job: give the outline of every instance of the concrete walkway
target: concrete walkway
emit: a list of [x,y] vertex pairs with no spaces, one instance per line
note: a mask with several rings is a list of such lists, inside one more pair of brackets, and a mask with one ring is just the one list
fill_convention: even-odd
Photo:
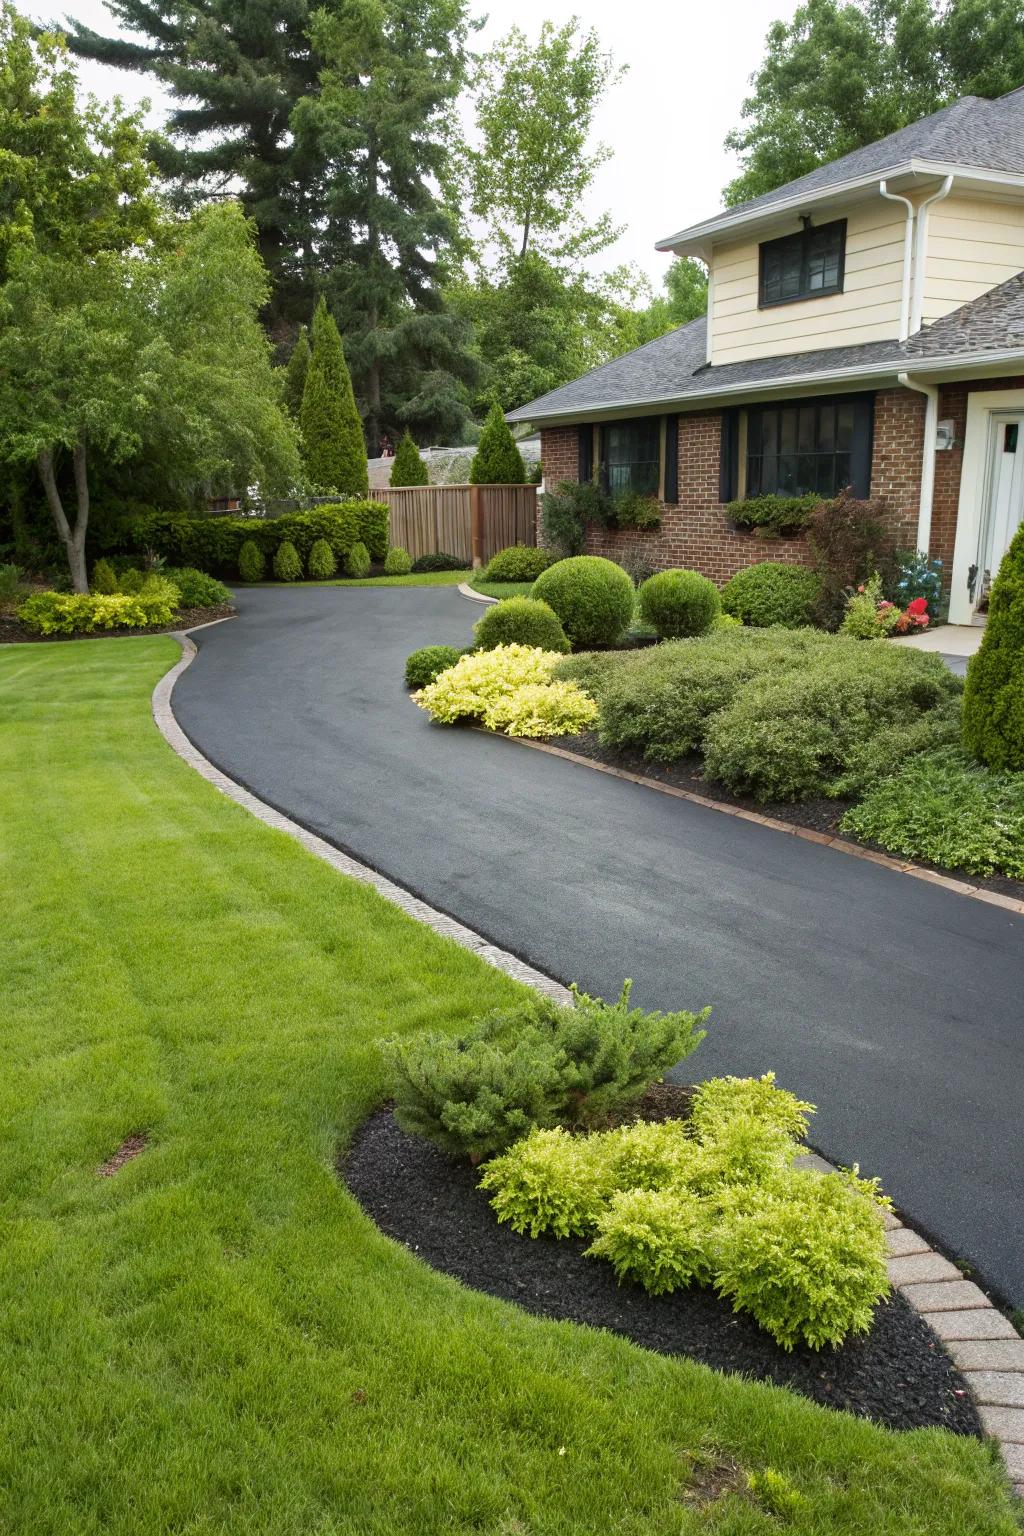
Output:
[[650,1007],[715,1005],[711,1034],[683,1075],[776,1071],[783,1083],[819,1105],[814,1137],[827,1157],[879,1175],[910,1220],[970,1262],[1017,1305],[1024,1303],[1024,1196],[1018,1147],[1024,1064],[1024,919],[919,881],[479,733],[433,727],[403,693],[403,657],[420,643],[466,643],[478,611],[448,589],[264,589],[243,593],[240,619],[195,635],[201,653],[173,694],[177,719],[206,755],[269,802],[546,972],[608,996],[633,975],[637,1000]]

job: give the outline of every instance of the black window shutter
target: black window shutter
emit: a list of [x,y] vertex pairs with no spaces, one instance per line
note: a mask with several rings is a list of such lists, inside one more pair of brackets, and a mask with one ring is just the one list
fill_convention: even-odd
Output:
[[859,399],[854,402],[854,418],[850,468],[853,495],[858,499],[867,499],[870,495],[873,430],[873,418],[874,396]]
[[666,504],[673,505],[678,503],[678,434],[679,418],[675,415],[669,415],[666,419],[665,444],[664,497]]
[[593,427],[589,424],[578,427],[578,479],[580,483],[589,483],[593,473]]
[[738,483],[738,467],[739,421],[738,410],[733,409],[722,412],[721,424],[720,479],[719,502],[726,503],[736,498]]

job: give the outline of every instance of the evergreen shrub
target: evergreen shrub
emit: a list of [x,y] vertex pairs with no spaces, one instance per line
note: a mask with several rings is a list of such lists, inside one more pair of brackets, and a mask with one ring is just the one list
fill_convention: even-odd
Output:
[[513,597],[494,603],[474,626],[475,647],[482,650],[491,650],[500,645],[517,643],[551,652],[567,653],[570,647],[561,623],[554,611],[545,602],[527,597]]
[[968,665],[963,718],[963,741],[967,752],[992,769],[1024,771],[1024,523],[1020,526],[1004,557],[990,594],[987,623],[980,648]]
[[266,568],[265,556],[257,543],[250,539],[245,541],[240,548],[238,556],[238,568],[240,579],[248,583],[255,583],[263,580]]
[[753,627],[769,627],[777,624],[794,629],[812,623],[821,591],[821,581],[815,573],[799,566],[767,561],[748,567],[734,575],[722,589],[721,602],[726,613]]
[[287,582],[302,580],[302,564],[295,546],[289,541],[285,540],[279,546],[273,557],[273,575],[278,581]]
[[541,573],[534,585],[532,596],[547,603],[558,616],[573,649],[614,646],[628,627],[633,617],[635,592],[632,581],[626,572],[612,561],[596,556],[577,556],[559,561]]
[[524,582],[533,581],[554,562],[555,558],[547,549],[519,544],[502,549],[493,555],[483,573],[483,579],[489,582]]
[[428,467],[421,455],[409,431],[407,429],[399,443],[392,465],[389,484],[393,487],[405,487],[426,486],[429,482]]
[[315,541],[310,550],[307,565],[308,574],[310,579],[320,581],[329,580],[336,575],[337,567],[336,558],[329,542],[322,538]]
[[495,402],[491,407],[481,432],[477,448],[470,469],[470,484],[522,484],[526,482],[526,472],[521,455],[499,405]]
[[412,561],[407,551],[399,546],[393,546],[388,550],[384,563],[384,570],[386,575],[393,576],[400,576],[409,574],[412,568]]
[[684,638],[703,634],[710,630],[721,609],[721,600],[714,582],[696,572],[678,569],[669,569],[652,575],[639,587],[638,600],[641,614],[662,639]]
[[345,561],[345,573],[349,578],[362,579],[369,575],[371,567],[371,560],[369,552],[365,544],[358,542],[350,548]]
[[417,690],[424,688],[460,659],[462,652],[454,647],[446,645],[433,645],[419,648],[407,657],[405,665],[405,682],[408,689]]

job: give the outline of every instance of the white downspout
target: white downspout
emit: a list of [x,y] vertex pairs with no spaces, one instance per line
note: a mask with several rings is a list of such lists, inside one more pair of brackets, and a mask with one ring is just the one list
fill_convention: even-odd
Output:
[[903,204],[907,210],[905,226],[899,330],[899,341],[905,341],[909,335],[910,325],[912,246],[914,214],[914,205],[908,198],[887,191],[887,182],[883,179],[879,184],[880,195],[885,199]]
[[917,538],[917,549],[927,556],[930,548],[930,541],[935,472],[936,441],[939,403],[939,391],[937,386],[917,381],[904,371],[897,375],[900,386],[925,394],[926,401]]
[[921,329],[922,321],[928,212],[931,206],[947,197],[952,188],[954,179],[953,175],[947,175],[938,191],[922,201],[918,207],[914,262],[913,291],[910,331],[915,334]]

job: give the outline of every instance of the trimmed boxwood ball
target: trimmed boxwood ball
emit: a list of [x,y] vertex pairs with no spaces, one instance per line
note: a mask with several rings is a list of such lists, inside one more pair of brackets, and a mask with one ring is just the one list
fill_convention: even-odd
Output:
[[489,609],[473,628],[477,649],[491,650],[500,645],[518,643],[565,654],[571,649],[560,619],[547,603],[533,598],[519,596],[502,600]]
[[278,547],[273,560],[273,571],[277,580],[287,582],[302,580],[302,565],[295,546],[290,541],[286,540]]
[[987,624],[979,651],[968,663],[963,715],[963,741],[967,752],[992,769],[1024,770],[1024,528],[1022,524],[1003,559],[991,591]]
[[492,582],[522,582],[533,581],[554,562],[555,557],[547,550],[525,545],[514,545],[499,551],[492,557],[483,574],[485,580]]
[[258,582],[262,580],[265,574],[265,558],[257,544],[251,540],[246,540],[239,549],[238,564],[240,579],[245,582]]
[[308,573],[311,580],[328,580],[336,574],[337,564],[334,553],[326,539],[319,539],[314,542],[310,550],[308,562]]
[[397,576],[409,574],[412,568],[412,559],[404,548],[395,545],[389,549],[385,559],[384,568],[386,575]]
[[773,625],[795,628],[811,624],[821,587],[819,577],[813,572],[802,567],[779,562],[767,561],[745,568],[730,579],[722,590],[721,599],[723,610],[753,627],[769,627]]
[[605,558],[593,556],[579,556],[559,561],[540,574],[534,585],[532,596],[548,604],[557,615],[573,650],[615,645],[629,625],[633,616],[635,592],[631,578],[620,566]]
[[463,652],[449,645],[432,645],[417,649],[407,657],[405,668],[405,685],[411,690],[417,690],[425,687],[458,661]]
[[356,542],[349,552],[345,562],[345,572],[348,577],[358,579],[366,577],[370,570],[371,562],[369,553],[366,546],[361,542]]
[[679,569],[670,569],[651,576],[639,588],[638,597],[641,613],[662,639],[686,638],[706,633],[713,625],[721,609],[721,599],[714,583],[697,572]]

